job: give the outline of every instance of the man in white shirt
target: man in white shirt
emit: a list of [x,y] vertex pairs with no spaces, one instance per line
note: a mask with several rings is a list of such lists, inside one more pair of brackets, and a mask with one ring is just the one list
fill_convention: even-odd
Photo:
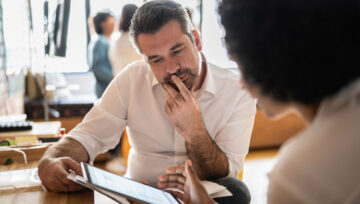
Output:
[[183,165],[186,159],[192,159],[195,170],[202,179],[216,179],[228,176],[235,177],[242,168],[245,155],[247,154],[255,113],[255,101],[245,92],[233,88],[240,86],[238,75],[228,70],[219,68],[206,62],[205,57],[201,54],[202,46],[198,32],[193,28],[185,10],[177,3],[170,1],[151,1],[139,8],[132,21],[131,31],[135,43],[144,57],[146,61],[139,61],[129,65],[113,80],[101,98],[97,101],[81,123],[56,145],[51,147],[39,164],[39,175],[44,185],[52,191],[75,191],[79,187],[65,180],[66,171],[70,168],[80,173],[77,161],[91,162],[98,153],[106,151],[116,145],[125,126],[127,126],[131,147],[126,176],[137,181],[147,180],[152,185],[156,185],[159,176],[161,176],[158,188],[170,187],[175,183],[173,179],[182,181],[182,175],[167,175],[165,170],[169,167]]

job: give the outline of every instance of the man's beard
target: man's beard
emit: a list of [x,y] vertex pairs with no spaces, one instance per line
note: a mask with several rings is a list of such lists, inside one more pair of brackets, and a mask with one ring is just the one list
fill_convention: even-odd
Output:
[[[177,86],[173,81],[172,78],[171,80],[172,75],[176,75],[179,79],[183,81],[183,82],[189,91],[194,86],[195,82],[198,77],[198,73],[194,73],[189,69],[180,69],[175,72],[177,73],[170,74],[164,79],[164,83],[169,85],[177,91],[179,92],[179,90]],[[184,82],[183,79],[181,78],[185,78]]]

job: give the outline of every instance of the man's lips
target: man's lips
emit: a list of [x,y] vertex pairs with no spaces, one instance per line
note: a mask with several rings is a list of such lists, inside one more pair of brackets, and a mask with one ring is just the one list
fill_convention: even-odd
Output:
[[178,76],[181,80],[183,83],[188,79],[188,75],[187,74],[183,74],[179,76]]

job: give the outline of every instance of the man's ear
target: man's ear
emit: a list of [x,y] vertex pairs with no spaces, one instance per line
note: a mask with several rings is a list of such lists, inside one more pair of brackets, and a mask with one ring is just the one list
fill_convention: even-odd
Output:
[[202,51],[202,45],[199,32],[195,29],[192,31],[192,33],[194,41],[195,44],[198,50],[198,51]]

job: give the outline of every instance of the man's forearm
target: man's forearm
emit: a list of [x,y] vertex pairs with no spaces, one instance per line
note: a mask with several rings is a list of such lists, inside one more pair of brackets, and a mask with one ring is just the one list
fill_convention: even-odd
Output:
[[83,145],[81,144],[77,141],[73,139],[66,137],[62,139],[57,143],[51,146],[45,153],[43,157],[44,158],[53,158],[64,157],[66,156],[71,158],[77,161],[78,162],[86,162],[90,159],[87,152]]
[[205,179],[209,180],[227,176],[229,171],[229,165],[227,156],[225,154],[216,144],[211,138],[207,132],[202,135],[198,137],[196,137],[197,139],[190,142],[186,142],[187,150],[188,150],[189,158],[193,161],[193,165],[200,179]]

